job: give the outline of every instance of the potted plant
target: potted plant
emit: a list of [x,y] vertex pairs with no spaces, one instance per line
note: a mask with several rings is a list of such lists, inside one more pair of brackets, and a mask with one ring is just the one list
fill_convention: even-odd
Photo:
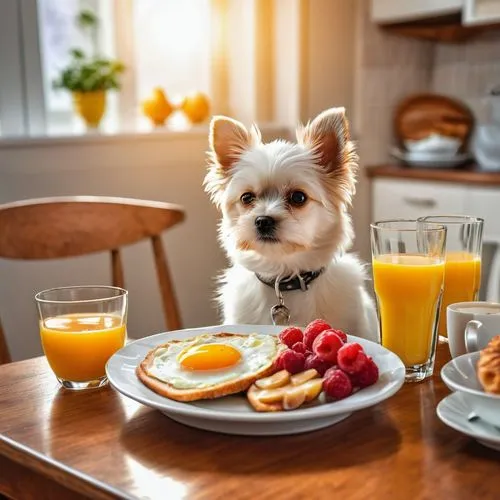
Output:
[[83,10],[77,15],[76,22],[81,30],[90,37],[93,51],[92,55],[87,55],[82,49],[74,48],[70,50],[71,59],[68,65],[62,69],[58,78],[54,80],[53,86],[58,89],[66,89],[72,93],[75,110],[85,122],[88,128],[98,128],[106,108],[106,92],[113,89],[118,90],[120,86],[119,77],[125,68],[122,62],[100,56],[97,47],[97,33],[99,21],[97,17],[92,11]]

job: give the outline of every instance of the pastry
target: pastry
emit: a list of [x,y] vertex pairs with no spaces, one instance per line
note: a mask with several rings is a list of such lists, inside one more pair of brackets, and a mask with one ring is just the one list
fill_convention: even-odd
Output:
[[481,384],[485,391],[486,392],[500,395],[500,334],[491,339],[486,348],[480,351],[480,356],[477,368],[478,377]]

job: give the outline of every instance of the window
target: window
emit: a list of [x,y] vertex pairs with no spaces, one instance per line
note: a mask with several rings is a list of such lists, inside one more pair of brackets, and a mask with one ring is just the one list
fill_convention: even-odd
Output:
[[[11,6],[22,2],[0,2],[0,33],[7,23],[6,19],[15,11],[16,29],[0,35],[0,48],[11,46],[17,35],[21,34],[16,43],[19,54],[16,62],[21,66],[15,86],[22,93],[23,108],[19,113],[20,126],[3,131],[8,135],[21,135],[29,132],[30,101],[23,75],[35,54],[38,58],[39,72],[36,83],[39,87],[39,117],[44,123],[44,132],[56,135],[84,131],[84,126],[74,115],[71,93],[53,88],[53,81],[70,59],[69,52],[70,48],[80,48],[88,53],[92,50],[92,44],[81,32],[75,21],[77,14],[83,9],[91,9],[99,18],[97,46],[100,55],[122,59],[127,67],[120,92],[109,92],[107,109],[102,129],[111,130],[136,128],[138,123],[146,124],[147,120],[140,117],[140,102],[149,96],[155,87],[161,86],[174,103],[191,92],[199,91],[209,95],[211,78],[210,45],[211,0],[25,0],[26,6]],[[38,35],[29,39],[22,36],[22,24],[27,17],[36,19]],[[6,114],[2,109],[2,93],[0,90],[0,124]],[[0,53],[0,64],[9,57]],[[0,88],[4,83],[4,75],[0,74]],[[10,43],[3,43],[8,34]]]
[[[270,94],[272,71],[264,64],[274,50],[272,25],[265,29],[259,24],[263,19],[270,23],[274,19],[271,11],[275,3],[263,0],[60,0],[0,0],[0,68],[8,68],[8,72],[0,70],[0,133],[4,136],[80,133],[85,127],[75,116],[71,93],[53,88],[53,80],[68,63],[70,49],[78,48],[87,52],[93,50],[108,58],[115,58],[124,62],[126,70],[122,77],[120,91],[107,93],[107,110],[101,127],[102,131],[133,131],[151,125],[141,114],[141,101],[150,96],[155,87],[163,88],[169,99],[175,103],[185,96],[197,91],[208,95],[211,100],[213,113],[230,113],[247,122],[257,119],[264,102],[269,110],[273,109]],[[94,45],[82,33],[75,21],[76,15],[83,9],[90,9],[98,16],[99,24]],[[183,115],[179,113],[169,121],[170,126]],[[288,4],[279,2],[280,8],[289,8]],[[285,56],[282,65],[288,67]]]
[[[113,20],[112,2],[108,0],[37,0],[39,27],[39,40],[42,74],[46,129],[49,134],[58,134],[70,131],[78,131],[83,130],[83,125],[74,116],[70,92],[53,89],[53,82],[61,69],[69,63],[70,59],[69,52],[70,48],[80,48],[87,53],[92,53],[92,45],[88,37],[84,36],[75,21],[77,15],[83,9],[89,9],[96,13],[100,20],[97,43],[99,52],[108,56],[115,56],[111,35]],[[116,119],[116,100],[112,99],[105,120]],[[104,121],[104,127],[110,129],[109,125]]]
[[180,1],[150,0],[142,0],[134,2],[134,22],[137,98],[141,99],[150,94],[152,88],[161,85],[172,99],[178,100],[188,93],[199,91],[209,94],[210,56],[210,5],[208,0],[186,0]]

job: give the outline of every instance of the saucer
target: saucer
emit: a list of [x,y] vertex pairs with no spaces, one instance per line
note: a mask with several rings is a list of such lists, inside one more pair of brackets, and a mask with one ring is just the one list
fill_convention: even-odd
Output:
[[469,421],[468,417],[472,410],[465,401],[463,394],[455,392],[441,400],[437,407],[437,414],[441,421],[450,427],[477,440],[480,443],[489,448],[500,451],[500,430],[493,426],[481,420]]
[[284,327],[264,325],[220,325],[166,332],[137,340],[128,344],[112,356],[105,367],[110,384],[120,393],[145,405],[160,411],[170,418],[186,425],[206,430],[228,434],[251,435],[279,435],[303,433],[333,425],[350,416],[353,412],[376,405],[394,395],[404,383],[405,369],[401,360],[393,353],[376,343],[356,337],[348,336],[348,340],[360,343],[367,354],[372,357],[379,368],[380,377],[376,384],[359,391],[349,397],[339,401],[313,404],[291,411],[260,413],[253,410],[244,395],[239,394],[212,400],[203,400],[186,403],[171,400],[154,392],[140,382],[135,373],[136,368],[151,349],[172,339],[186,339],[205,333],[218,333],[222,332],[245,334],[257,333],[269,335],[278,335]]
[[477,374],[477,368],[480,352],[476,352],[468,353],[454,358],[444,365],[441,371],[441,378],[450,390],[462,393],[463,399],[466,403],[479,417],[493,425],[500,426],[500,396],[495,394],[485,392],[480,383]]

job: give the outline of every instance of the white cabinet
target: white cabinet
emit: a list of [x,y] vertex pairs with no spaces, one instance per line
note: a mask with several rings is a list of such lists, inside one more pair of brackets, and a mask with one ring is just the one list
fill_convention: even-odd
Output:
[[440,215],[467,214],[483,218],[485,222],[483,240],[488,249],[488,258],[483,261],[489,263],[488,267],[483,274],[484,295],[487,300],[500,302],[500,187],[469,186],[465,184],[425,181],[415,181],[408,179],[395,179],[375,178],[372,184],[373,188],[372,195],[372,221],[397,218],[414,219],[428,215]]
[[430,182],[417,182],[408,180],[378,179],[373,182],[373,197],[374,201],[373,216],[375,220],[402,218],[414,219],[432,214],[450,214],[465,213],[465,187],[460,185],[446,185]]
[[472,187],[467,190],[467,196],[465,202],[465,212],[484,219],[485,220],[484,233],[485,240],[500,242],[500,188],[476,187]]
[[462,20],[464,25],[476,25],[487,24],[496,22],[500,22],[500,0],[464,0],[463,15]]
[[[372,20],[378,23],[396,23],[456,13],[460,13],[463,7],[464,0],[372,0]],[[477,2],[482,0],[475,0]]]

